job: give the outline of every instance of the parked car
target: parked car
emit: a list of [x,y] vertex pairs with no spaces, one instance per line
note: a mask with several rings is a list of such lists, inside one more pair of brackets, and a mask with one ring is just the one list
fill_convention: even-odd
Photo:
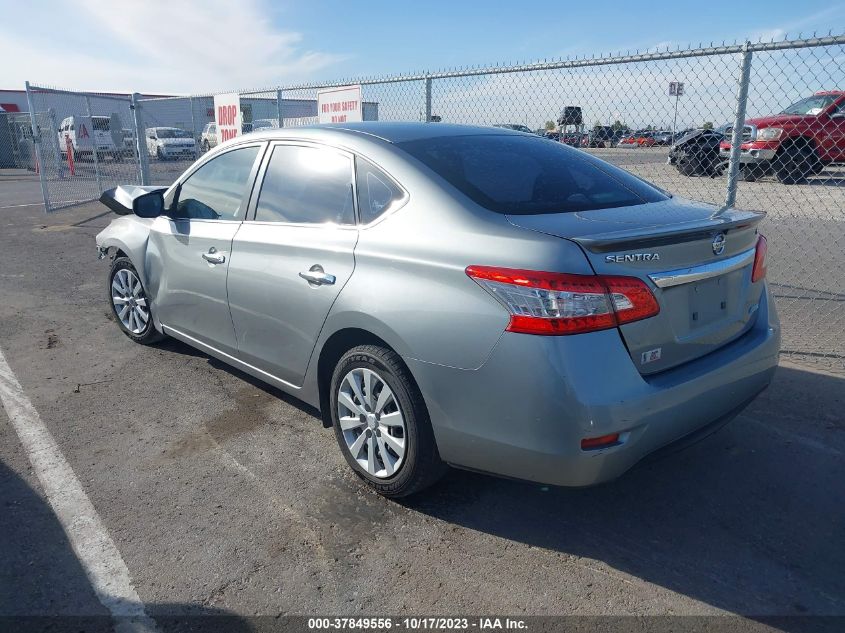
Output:
[[[218,145],[217,128],[216,122],[210,122],[205,125],[200,137],[200,147],[203,152],[207,152]],[[241,133],[245,134],[253,131],[253,123],[242,123],[241,128]]]
[[564,144],[574,147],[581,147],[586,144],[587,134],[579,132],[566,132],[559,136],[559,141]]
[[168,127],[155,127],[146,129],[147,149],[150,156],[154,156],[160,160],[164,160],[176,158],[194,158],[197,152],[196,143],[190,132],[178,128]]
[[718,131],[709,129],[699,129],[691,132],[683,136],[671,147],[668,160],[669,164],[675,165],[679,173],[686,176],[692,176],[705,175],[713,177],[721,175],[727,163],[720,155],[720,144],[724,138],[724,134]]
[[126,145],[123,130],[117,117],[112,128],[112,117],[106,116],[88,116],[72,115],[63,119],[59,127],[58,136],[58,145],[63,159],[67,159],[67,153],[69,145],[75,158],[93,158],[95,151],[98,160],[109,157],[116,161],[121,161],[125,153]]
[[591,148],[609,148],[617,146],[620,140],[630,133],[628,129],[615,129],[611,126],[599,126],[592,129],[588,135],[587,146]]
[[[818,92],[791,105],[777,115],[748,119],[742,133],[742,141],[740,145],[740,162],[745,180],[753,181],[772,172],[782,184],[794,184],[820,172],[831,163],[845,161],[845,90]],[[720,147],[721,155],[726,159],[730,156],[732,127],[726,129],[726,137]]]
[[201,150],[204,152],[208,152],[211,148],[216,147],[218,143],[217,138],[217,127],[216,122],[210,122],[205,125],[201,134],[200,141]]
[[494,124],[493,127],[512,130],[526,133],[535,134],[528,126],[520,124],[502,123]]
[[766,280],[766,242],[758,230],[764,213],[725,209],[674,197],[621,169],[565,145],[501,129],[440,124],[356,123],[260,132],[228,141],[199,160],[166,189],[116,188],[100,197],[109,207],[135,212],[112,221],[95,239],[100,253],[114,256],[103,286],[118,328],[132,340],[145,345],[170,335],[317,407],[352,470],[383,495],[399,497],[422,489],[444,473],[444,464],[556,485],[587,486],[617,477],[651,452],[714,430],[734,416],[770,383],[778,361],[779,324]]
[[672,131],[658,131],[653,133],[652,137],[654,140],[654,145],[659,146],[669,146],[673,144],[674,138]]
[[257,119],[252,122],[252,131],[258,131],[264,129],[279,129],[279,119],[275,118],[276,119]]
[[651,147],[655,145],[656,141],[654,137],[655,132],[649,131],[639,131],[632,134],[621,139],[618,145],[630,147],[634,146],[639,147]]

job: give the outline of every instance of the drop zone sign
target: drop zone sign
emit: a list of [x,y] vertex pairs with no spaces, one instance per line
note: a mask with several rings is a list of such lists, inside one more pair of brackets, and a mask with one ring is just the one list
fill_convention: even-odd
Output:
[[241,114],[238,93],[214,95],[214,103],[215,121],[217,125],[218,135],[218,142],[221,143],[240,135],[242,126],[241,121]]
[[318,105],[318,123],[334,123],[357,122],[363,121],[362,108],[361,85],[319,90],[317,95]]

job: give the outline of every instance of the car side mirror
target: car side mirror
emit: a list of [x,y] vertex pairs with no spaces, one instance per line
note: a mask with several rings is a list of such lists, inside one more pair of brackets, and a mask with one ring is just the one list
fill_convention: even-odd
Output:
[[136,197],[133,201],[133,211],[135,215],[145,218],[154,218],[163,215],[165,210],[164,196],[162,191],[155,191]]

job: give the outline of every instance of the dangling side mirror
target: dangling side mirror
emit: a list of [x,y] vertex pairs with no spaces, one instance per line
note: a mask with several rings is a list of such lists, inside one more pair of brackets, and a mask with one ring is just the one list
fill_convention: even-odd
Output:
[[135,198],[133,201],[133,211],[137,216],[145,218],[154,218],[163,215],[165,208],[163,191],[154,191]]

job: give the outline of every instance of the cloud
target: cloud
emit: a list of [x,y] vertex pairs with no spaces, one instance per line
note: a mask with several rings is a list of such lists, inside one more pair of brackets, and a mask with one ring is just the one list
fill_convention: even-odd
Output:
[[184,2],[169,0],[148,0],[141,2],[106,0],[64,0],[38,19],[39,28],[21,33],[13,24],[31,23],[20,4],[11,11],[20,11],[19,19],[9,14],[0,29],[0,58],[15,61],[6,65],[4,74],[9,88],[22,86],[25,80],[61,87],[119,91],[164,92],[181,94],[261,87],[303,81],[347,58],[344,54],[307,49],[301,33],[280,28],[271,21],[271,10],[259,0]]
[[831,27],[832,21],[845,15],[845,7],[836,5],[823,10],[786,23],[752,32],[749,36],[749,40],[762,42],[781,40],[788,36],[797,37],[802,31],[805,37],[810,35],[814,30],[826,34]]

